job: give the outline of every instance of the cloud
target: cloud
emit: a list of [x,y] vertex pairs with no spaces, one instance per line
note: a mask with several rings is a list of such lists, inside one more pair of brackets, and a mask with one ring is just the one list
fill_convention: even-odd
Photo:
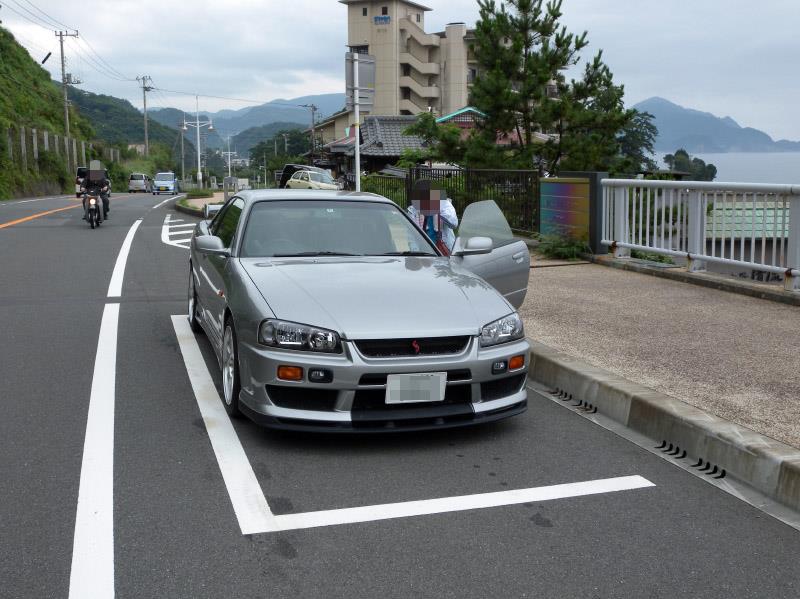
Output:
[[[31,0],[46,13],[81,32],[107,63],[130,78],[147,73],[160,88],[266,101],[274,98],[343,91],[343,57],[346,39],[346,8],[335,0],[194,0],[190,3],[168,0]],[[773,0],[756,4],[742,0],[703,0],[690,3],[683,0],[563,0],[564,22],[572,32],[588,30],[591,54],[601,48],[618,81],[625,84],[629,104],[657,94],[686,106],[733,117],[742,125],[763,129],[774,137],[800,139],[800,120],[795,117],[796,98],[800,97],[800,84],[794,76],[794,64],[800,56],[800,39],[795,32],[798,14],[796,0]],[[84,78],[83,89],[127,98],[136,106],[141,106],[141,91],[134,82],[117,81],[99,73],[86,46],[68,42],[69,69]],[[27,43],[38,59],[48,49],[55,53],[45,66],[60,79],[57,43],[52,31],[36,27],[3,9],[2,20]],[[474,23],[479,11],[475,0],[425,0],[434,10],[425,17],[428,31],[439,31],[450,21]],[[155,91],[149,98],[150,103],[194,110],[194,97]],[[243,107],[248,104],[201,98],[201,111]]]

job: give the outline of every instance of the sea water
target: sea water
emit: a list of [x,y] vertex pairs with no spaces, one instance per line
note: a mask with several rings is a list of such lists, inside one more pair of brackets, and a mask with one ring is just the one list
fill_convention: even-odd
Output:
[[[799,184],[800,184],[800,152],[751,153],[743,152],[733,152],[729,153],[701,153],[692,155],[716,166],[717,174],[715,181],[726,182]],[[659,159],[663,158],[663,154],[659,153]]]

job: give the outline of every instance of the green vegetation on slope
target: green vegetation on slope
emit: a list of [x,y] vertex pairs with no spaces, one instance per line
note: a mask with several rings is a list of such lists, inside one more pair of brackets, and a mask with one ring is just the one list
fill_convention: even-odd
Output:
[[[22,126],[49,130],[60,135],[64,131],[63,108],[63,98],[60,88],[52,81],[48,72],[32,59],[25,49],[19,45],[9,31],[0,27],[0,94],[0,128]],[[88,121],[80,116],[73,107],[70,111],[70,126],[71,134],[80,139],[92,139],[94,132]]]

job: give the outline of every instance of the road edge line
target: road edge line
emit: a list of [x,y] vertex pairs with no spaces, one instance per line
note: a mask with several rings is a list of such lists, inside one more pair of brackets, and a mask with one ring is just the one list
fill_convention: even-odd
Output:
[[114,429],[118,328],[120,303],[107,303],[103,311],[94,368],[81,466],[68,595],[70,599],[81,599],[89,597],[100,599],[110,599],[114,597],[114,520],[113,516],[114,444]]
[[278,531],[276,521],[241,443],[214,384],[196,339],[185,315],[173,315],[171,318],[193,392],[202,417],[242,534],[251,534]]
[[704,411],[672,397],[632,382],[608,371],[592,366],[543,344],[529,339],[531,346],[529,379],[572,397],[577,401],[587,402],[608,418],[658,443],[666,441],[695,458],[702,458],[708,463],[723,469],[738,480],[788,508],[800,511],[800,451],[788,445]]

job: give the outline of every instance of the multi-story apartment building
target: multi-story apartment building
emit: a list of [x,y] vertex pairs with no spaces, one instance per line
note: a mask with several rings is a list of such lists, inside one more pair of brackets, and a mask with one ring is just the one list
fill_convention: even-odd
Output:
[[439,115],[451,113],[467,105],[469,84],[475,75],[476,64],[472,59],[470,49],[472,33],[463,22],[447,24],[445,31],[436,33],[425,33],[425,15],[431,8],[409,0],[339,0],[348,9],[348,45],[352,51],[374,55],[376,62],[375,101],[370,115],[412,115],[431,110]]

